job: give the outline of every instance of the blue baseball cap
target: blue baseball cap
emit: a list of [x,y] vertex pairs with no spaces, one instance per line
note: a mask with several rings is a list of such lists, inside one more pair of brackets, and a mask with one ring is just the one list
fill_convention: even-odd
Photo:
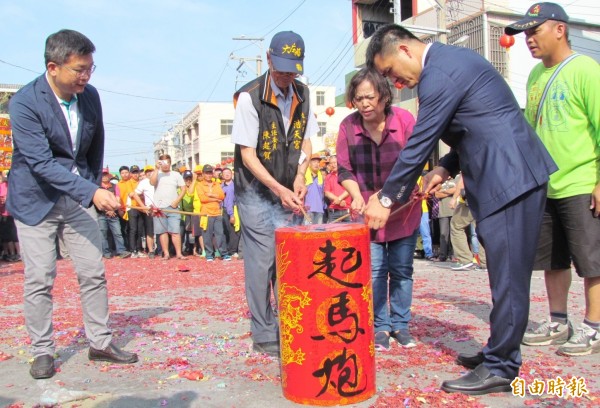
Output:
[[569,17],[561,6],[555,3],[544,2],[542,3],[536,3],[529,8],[524,17],[524,18],[512,24],[505,27],[505,33],[509,35],[514,35],[526,30],[539,26],[548,20],[552,20],[565,22],[569,22]]
[[301,36],[291,31],[285,31],[275,34],[271,41],[269,49],[269,53],[274,69],[280,72],[291,72],[303,75],[304,42]]

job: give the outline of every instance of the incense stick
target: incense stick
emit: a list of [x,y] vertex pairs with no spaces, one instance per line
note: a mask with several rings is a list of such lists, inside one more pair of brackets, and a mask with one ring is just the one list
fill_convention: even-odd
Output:
[[351,213],[348,213],[338,218],[331,222],[332,223],[336,223],[341,221],[351,216]]
[[306,220],[307,220],[309,224],[311,224],[313,223],[312,219],[307,213],[301,204],[299,207]]

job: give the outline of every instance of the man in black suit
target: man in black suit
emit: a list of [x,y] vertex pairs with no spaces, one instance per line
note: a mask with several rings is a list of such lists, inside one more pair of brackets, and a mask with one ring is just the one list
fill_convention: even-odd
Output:
[[458,362],[475,369],[457,380],[443,382],[441,387],[444,391],[478,395],[493,392],[509,392],[521,365],[520,342],[526,329],[529,306],[530,279],[539,232],[549,174],[556,170],[556,166],[532,128],[528,125],[507,83],[490,63],[471,50],[437,43],[425,44],[400,25],[387,25],[374,33],[367,50],[367,64],[395,83],[411,88],[418,86],[419,110],[413,134],[398,159],[382,190],[370,198],[364,214],[370,228],[381,228],[386,222],[393,202],[406,202],[427,160],[441,139],[453,149],[439,161],[441,165],[426,175],[424,183],[427,193],[461,169],[463,175],[470,207],[476,219],[478,235],[486,249],[493,307],[490,316],[490,336],[482,353],[470,358],[459,356]]

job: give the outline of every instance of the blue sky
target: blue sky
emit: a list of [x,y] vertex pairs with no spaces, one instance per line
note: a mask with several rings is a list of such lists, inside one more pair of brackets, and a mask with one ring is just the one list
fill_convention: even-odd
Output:
[[[263,60],[263,71],[266,66],[265,52],[274,33],[285,30],[294,30],[303,36],[306,48],[305,71],[311,83],[336,86],[338,93],[343,92],[344,75],[353,68],[353,50],[351,40],[351,0],[112,0],[56,0],[50,1],[28,0],[0,0],[1,19],[0,32],[0,84],[25,84],[44,71],[43,53],[45,40],[48,35],[63,28],[78,30],[90,38],[98,48],[94,56],[97,69],[90,82],[99,89],[102,98],[107,139],[105,151],[105,162],[113,171],[121,165],[152,163],[152,145],[181,115],[166,112],[184,113],[192,109],[196,102],[205,101],[219,102],[230,101],[236,86],[236,69],[241,61],[230,59],[230,55],[253,58],[260,54]],[[255,61],[249,61],[242,68],[246,77],[237,76],[239,86],[255,76]],[[262,49],[248,41],[236,41],[231,38],[243,36],[250,37],[263,37]]]
[[[352,47],[351,0],[38,0],[0,0],[0,84],[25,84],[44,71],[43,55],[45,38],[50,34],[64,28],[76,29],[87,35],[96,45],[95,62],[98,67],[90,82],[99,89],[103,104],[106,135],[105,163],[113,170],[122,165],[152,163],[152,144],[199,101],[229,102],[236,87],[255,77],[255,61],[249,61],[240,69],[247,74],[243,77],[236,72],[240,60],[230,59],[230,55],[253,58],[260,54],[266,67],[265,52],[274,33],[285,30],[293,30],[303,35],[306,47],[305,70],[311,84],[336,86],[338,94],[343,92],[344,75],[353,69],[354,52]],[[600,7],[596,0],[558,0],[572,17],[600,23]],[[236,41],[231,38],[243,36],[250,37],[263,37],[262,49],[248,41]],[[511,3],[520,14],[534,1],[519,1]]]

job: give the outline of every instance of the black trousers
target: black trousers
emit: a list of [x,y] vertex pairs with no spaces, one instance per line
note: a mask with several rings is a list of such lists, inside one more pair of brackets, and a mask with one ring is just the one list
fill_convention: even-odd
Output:
[[[207,229],[202,232],[206,256],[206,259],[213,258],[217,249],[222,257],[228,255],[225,236],[223,229],[223,223],[222,216],[208,216]],[[214,244],[213,241],[213,235],[214,237]]]
[[490,336],[483,350],[485,357],[485,366],[495,375],[511,379],[517,377],[522,363],[520,345],[527,326],[529,313],[531,276],[546,198],[547,185],[543,185],[517,198],[500,210],[477,222],[477,235],[486,249],[488,272],[492,297],[492,310],[490,314]]
[[229,254],[232,255],[240,252],[239,245],[241,230],[237,232],[235,231],[235,227],[231,224],[229,216],[225,210],[223,210],[223,227],[226,238],[227,245]]
[[130,251],[142,251],[142,244],[141,240],[145,235],[145,230],[144,221],[142,217],[142,213],[139,211],[131,208],[128,212],[128,222],[129,228],[128,233],[129,245]]

